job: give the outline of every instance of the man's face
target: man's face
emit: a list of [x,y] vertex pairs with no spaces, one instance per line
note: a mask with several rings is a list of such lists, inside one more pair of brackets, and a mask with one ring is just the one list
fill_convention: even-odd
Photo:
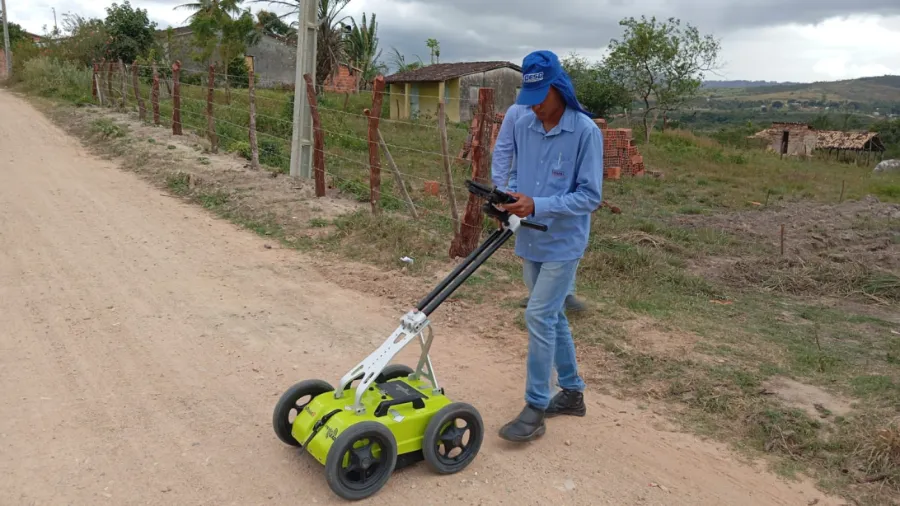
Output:
[[539,120],[544,121],[554,117],[559,113],[560,109],[564,107],[564,103],[559,92],[555,87],[551,86],[549,91],[544,101],[537,105],[531,107],[535,115]]

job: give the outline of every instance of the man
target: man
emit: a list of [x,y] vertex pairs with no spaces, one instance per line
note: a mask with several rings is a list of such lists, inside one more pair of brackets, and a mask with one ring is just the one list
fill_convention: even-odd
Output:
[[[500,189],[505,191],[508,187],[508,176],[513,158],[514,134],[516,121],[523,116],[533,116],[533,112],[529,106],[514,104],[506,112],[493,150],[492,161],[492,182]],[[574,277],[565,301],[567,311],[580,312],[586,310],[586,305],[575,296],[576,286]],[[520,302],[520,307],[527,307],[528,299],[527,297]]]
[[[576,100],[573,87],[554,52],[536,50],[523,60],[523,85],[516,104],[532,107],[533,115],[524,115],[516,120],[513,137],[515,161],[510,176],[509,191],[518,201],[504,206],[509,213],[549,226],[546,232],[525,228],[518,229],[514,251],[524,260],[524,279],[530,294],[525,316],[529,337],[525,399],[527,405],[516,418],[501,428],[500,437],[510,441],[531,441],[545,433],[545,417],[564,414],[582,416],[587,412],[583,399],[584,383],[578,372],[574,343],[565,313],[565,300],[588,242],[591,214],[601,204],[603,145],[601,132]],[[551,398],[550,378],[555,365],[561,391]]]

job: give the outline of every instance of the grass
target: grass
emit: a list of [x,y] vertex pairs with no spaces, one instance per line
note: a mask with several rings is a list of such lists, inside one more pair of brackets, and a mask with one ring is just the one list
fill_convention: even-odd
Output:
[[[900,272],[888,264],[852,259],[838,263],[824,252],[804,251],[781,258],[767,242],[749,234],[767,226],[776,227],[775,214],[782,211],[808,226],[807,234],[832,232],[836,224],[789,212],[802,205],[837,206],[843,187],[843,207],[871,194],[886,202],[900,202],[900,178],[874,175],[869,168],[822,160],[781,159],[764,151],[738,148],[686,131],[655,132],[649,144],[637,141],[648,167],[663,176],[604,181],[604,199],[624,210],[620,215],[601,210],[594,215],[590,242],[578,273],[578,291],[596,309],[571,320],[575,337],[587,356],[605,356],[599,382],[619,394],[670,407],[686,428],[730,442],[747,451],[772,457],[774,469],[786,474],[813,473],[825,489],[848,495],[859,504],[882,504],[900,494],[900,432],[897,421],[900,398],[900,337],[891,331],[900,331]],[[383,166],[381,211],[376,217],[367,209],[334,217],[304,219],[302,226],[323,233],[289,241],[288,223],[262,208],[249,215],[237,194],[227,188],[194,188],[187,173],[171,173],[165,183],[169,190],[261,234],[297,247],[309,246],[383,268],[401,267],[400,257],[409,256],[416,262],[403,266],[411,275],[429,275],[446,266],[448,245],[454,229],[446,200],[425,194],[422,180],[443,181],[438,133],[430,119],[410,123],[382,122],[382,130],[420,215],[412,221],[389,170]],[[319,98],[326,135],[326,162],[332,183],[346,198],[366,203],[369,198],[365,118],[358,114],[369,105],[367,94],[352,96],[345,112],[341,96],[326,94]],[[521,310],[501,300],[512,286],[521,286],[520,261],[512,254],[510,242],[461,288],[458,297],[497,306],[523,327]],[[277,90],[258,90],[261,162],[276,174],[286,172],[290,131],[290,95]],[[217,131],[223,148],[247,159],[245,91],[234,89],[229,104],[218,90],[216,96]],[[845,217],[860,241],[871,241],[875,252],[900,243],[897,222],[838,206],[824,214]],[[775,378],[790,378],[832,397],[818,412],[799,409],[765,390]],[[203,89],[184,85],[183,116],[186,130],[205,131]],[[56,79],[62,85],[29,87],[40,94],[77,103],[82,79]],[[101,142],[128,135],[128,131],[104,119],[89,126]],[[454,155],[467,135],[462,126],[450,126],[450,150]],[[762,218],[726,226],[704,221],[721,216]],[[466,165],[455,165],[454,178],[458,187],[471,171]],[[61,74],[35,63],[31,79]],[[166,150],[167,142],[148,139],[144,144]],[[460,188],[456,197],[463,213],[467,194]],[[162,101],[162,118],[170,117],[171,103]],[[844,404],[854,406],[846,413],[835,415]]]

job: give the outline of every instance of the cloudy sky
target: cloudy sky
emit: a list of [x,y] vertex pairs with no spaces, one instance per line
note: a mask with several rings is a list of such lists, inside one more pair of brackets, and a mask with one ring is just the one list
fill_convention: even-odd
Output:
[[[783,4],[777,0],[561,0],[567,8],[549,8],[546,0],[352,0],[342,13],[358,18],[361,13],[377,13],[380,43],[386,59],[394,46],[410,60],[429,60],[428,37],[440,40],[442,62],[499,59],[520,63],[523,56],[534,49],[551,49],[562,56],[573,51],[592,59],[600,59],[610,39],[622,35],[617,21],[626,16],[677,17],[722,40],[722,70],[710,78],[788,81],[832,80],[875,75],[900,74],[900,0],[805,0]],[[59,20],[64,12],[75,12],[85,16],[105,17],[104,3],[83,0],[7,0],[11,18],[32,32],[43,33],[44,27],[52,27],[54,7]],[[182,25],[187,13],[172,8],[188,0],[132,0],[132,4],[145,9],[161,27]],[[276,10],[264,3],[245,3],[254,11],[264,8]]]

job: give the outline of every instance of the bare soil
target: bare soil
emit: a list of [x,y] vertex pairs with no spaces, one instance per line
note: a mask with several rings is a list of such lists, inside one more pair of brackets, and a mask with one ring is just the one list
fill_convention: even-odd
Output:
[[[99,159],[23,101],[0,90],[0,303],[0,454],[0,496],[8,504],[216,504],[340,504],[327,487],[320,465],[274,438],[270,413],[278,396],[292,383],[309,377],[335,381],[349,367],[379,344],[395,327],[410,301],[406,293],[372,295],[380,279],[352,275],[359,267],[292,251],[181,201],[115,163]],[[474,463],[458,476],[435,476],[421,466],[399,472],[370,503],[414,504],[835,505],[843,502],[823,495],[809,483],[787,482],[763,470],[763,463],[743,463],[723,447],[686,434],[659,430],[660,416],[592,390],[585,419],[551,419],[546,437],[530,445],[508,446],[495,435],[501,425],[520,410],[526,338],[514,329],[486,340],[461,301],[439,311],[433,360],[450,396],[477,405],[487,426],[484,448]],[[209,178],[246,178],[259,186],[266,175],[249,176],[243,167],[220,168],[212,163]],[[270,199],[296,192],[288,179],[273,178]],[[127,169],[138,171],[141,164],[123,153]],[[401,360],[410,363],[416,352],[410,348]],[[419,295],[427,289],[408,279]],[[452,328],[442,324],[450,316],[456,320]],[[603,371],[590,371],[600,384]]]
[[773,256],[781,256],[781,226],[784,225],[784,256],[791,258],[817,258],[835,263],[853,262],[873,266],[889,271],[900,272],[900,204],[884,203],[870,195],[861,199],[831,205],[809,202],[792,203],[766,209],[708,215],[679,216],[677,221],[681,226],[711,228],[740,235],[751,241],[758,241]]

